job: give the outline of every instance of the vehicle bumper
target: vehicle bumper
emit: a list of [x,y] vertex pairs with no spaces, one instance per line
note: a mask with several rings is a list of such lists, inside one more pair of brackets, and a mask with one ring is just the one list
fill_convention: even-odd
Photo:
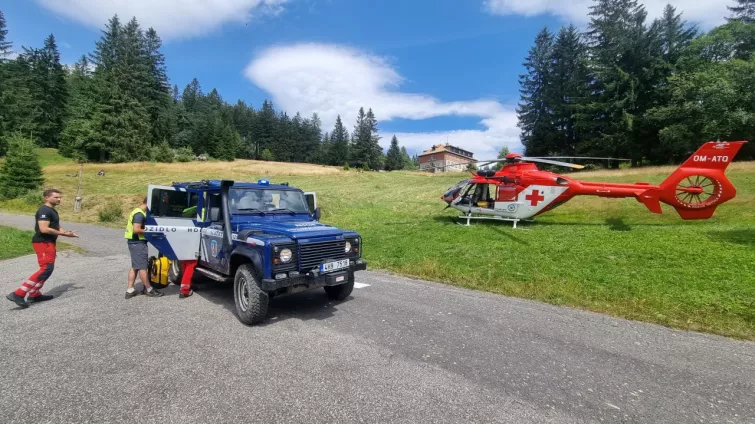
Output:
[[305,284],[313,287],[322,286],[340,285],[345,283],[352,279],[354,271],[367,270],[367,263],[361,259],[352,260],[349,267],[329,273],[320,273],[316,270],[306,273],[279,279],[262,279],[261,284],[261,289],[265,291],[270,291],[293,286]]

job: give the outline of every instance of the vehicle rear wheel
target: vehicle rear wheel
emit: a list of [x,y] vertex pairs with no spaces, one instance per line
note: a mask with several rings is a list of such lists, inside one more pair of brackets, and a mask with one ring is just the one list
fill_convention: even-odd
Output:
[[332,286],[325,286],[324,289],[331,300],[341,301],[345,299],[352,293],[354,286],[354,274],[350,272],[349,277],[347,282],[343,284]]
[[237,314],[241,322],[247,325],[251,325],[263,321],[267,314],[269,298],[266,292],[260,289],[258,280],[255,274],[255,270],[251,264],[243,264],[237,269],[234,280],[234,297]]

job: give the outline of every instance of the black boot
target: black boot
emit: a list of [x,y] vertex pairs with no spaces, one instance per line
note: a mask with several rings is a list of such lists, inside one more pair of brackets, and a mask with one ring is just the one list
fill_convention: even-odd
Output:
[[17,295],[14,291],[6,296],[7,299],[15,303],[20,307],[25,308],[29,307],[29,305],[24,299],[24,297]]

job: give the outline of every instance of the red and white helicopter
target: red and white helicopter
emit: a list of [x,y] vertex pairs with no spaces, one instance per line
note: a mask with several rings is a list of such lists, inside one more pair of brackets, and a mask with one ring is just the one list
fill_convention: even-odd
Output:
[[578,195],[587,195],[611,198],[621,198],[634,197],[654,213],[662,213],[660,202],[672,205],[684,220],[707,219],[712,216],[717,206],[735,197],[736,191],[724,172],[746,141],[728,142],[707,142],[658,186],[647,183],[623,184],[579,181],[565,176],[538,169],[535,163],[542,163],[580,169],[585,166],[541,158],[526,157],[515,153],[507,155],[505,159],[482,161],[482,165],[497,162],[506,162],[499,171],[476,171],[471,179],[461,181],[440,196],[448,205],[464,213],[459,219],[466,219],[467,227],[471,219],[486,219],[512,221],[515,229],[518,221],[525,220],[549,211]]

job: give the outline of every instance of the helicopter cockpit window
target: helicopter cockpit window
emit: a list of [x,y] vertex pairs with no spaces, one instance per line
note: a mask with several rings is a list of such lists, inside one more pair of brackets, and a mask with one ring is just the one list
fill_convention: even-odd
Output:
[[494,184],[470,184],[463,194],[463,199],[459,202],[462,204],[469,205],[473,207],[492,208],[494,207],[495,197],[495,191],[496,189]]
[[456,198],[461,190],[468,182],[468,180],[463,180],[459,182],[454,186],[446,191],[443,196],[445,198]]

